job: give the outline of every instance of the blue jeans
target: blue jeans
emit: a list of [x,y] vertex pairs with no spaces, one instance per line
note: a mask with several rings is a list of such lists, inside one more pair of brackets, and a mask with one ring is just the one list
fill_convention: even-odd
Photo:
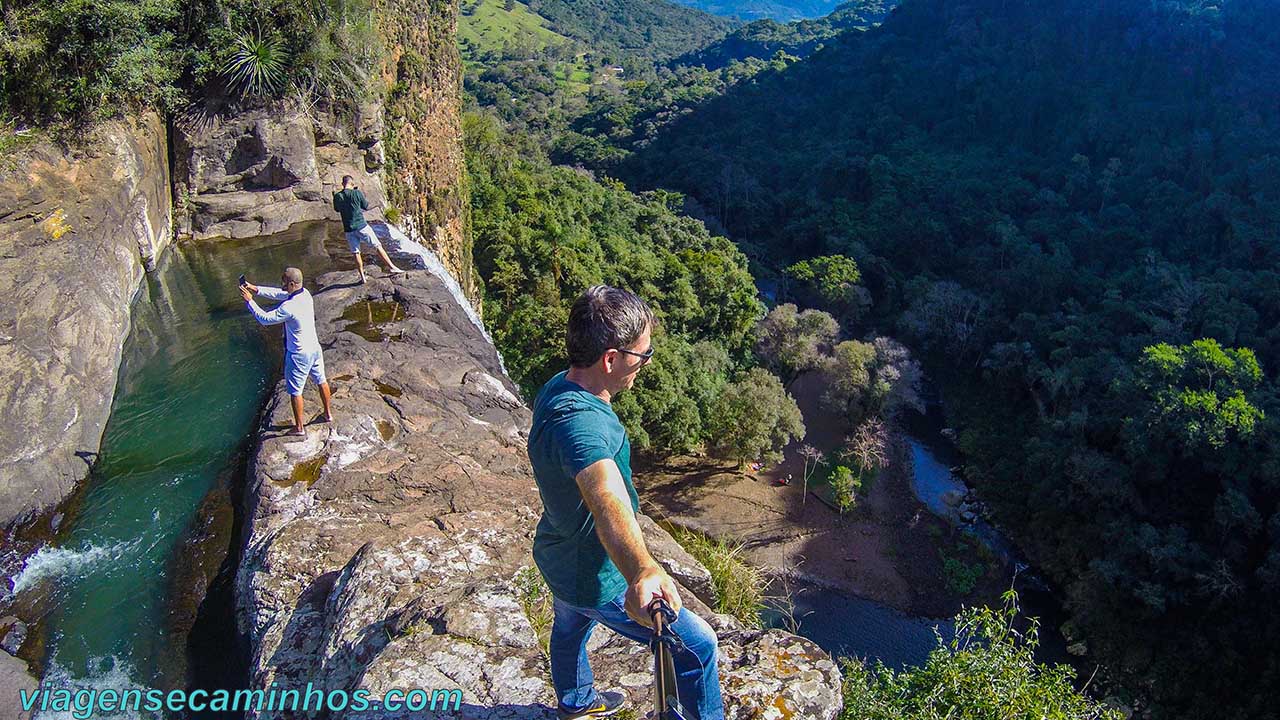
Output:
[[[630,639],[648,645],[652,631],[631,619],[624,610],[624,595],[620,595],[611,602],[599,607],[578,607],[553,598],[554,617],[550,639],[550,663],[553,684],[561,707],[568,710],[580,709],[593,703],[595,699],[594,679],[587,655],[587,644],[594,626],[601,624]],[[717,638],[710,626],[694,613],[682,608],[671,628],[683,644],[673,652],[680,702],[687,713],[692,713],[690,720],[723,720],[724,716],[717,665]]]

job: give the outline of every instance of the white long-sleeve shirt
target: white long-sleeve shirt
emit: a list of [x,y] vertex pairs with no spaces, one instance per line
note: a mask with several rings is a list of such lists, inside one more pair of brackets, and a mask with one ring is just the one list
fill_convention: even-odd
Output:
[[282,300],[281,304],[270,311],[265,311],[252,299],[247,302],[247,306],[258,322],[263,325],[285,324],[286,353],[309,353],[321,350],[315,327],[313,297],[304,287],[291,295],[280,288],[258,286],[257,294],[275,300]]

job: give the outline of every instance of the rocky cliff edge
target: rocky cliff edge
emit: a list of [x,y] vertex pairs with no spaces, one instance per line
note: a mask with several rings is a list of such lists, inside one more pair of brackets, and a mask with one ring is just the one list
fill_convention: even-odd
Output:
[[[244,550],[236,585],[239,625],[252,647],[250,687],[366,689],[373,698],[392,688],[461,688],[465,697],[456,718],[554,718],[554,700],[544,654],[532,621],[539,617],[531,588],[531,541],[540,506],[525,449],[530,413],[503,372],[494,348],[439,276],[420,270],[395,280],[377,279],[364,286],[352,284],[352,273],[326,275],[312,288],[337,420],[333,425],[312,424],[305,440],[282,436],[290,417],[287,399],[280,387],[267,409],[247,482]],[[752,630],[702,604],[710,595],[709,575],[662,530],[646,519],[644,524],[651,549],[683,585],[688,603],[710,621],[721,639],[721,675],[729,718],[830,720],[838,712],[840,675],[833,661],[811,642],[778,630]],[[626,687],[640,713],[650,706],[651,658],[647,649],[599,628],[592,639],[591,654],[600,687]],[[308,387],[307,412],[318,414],[318,396]]]

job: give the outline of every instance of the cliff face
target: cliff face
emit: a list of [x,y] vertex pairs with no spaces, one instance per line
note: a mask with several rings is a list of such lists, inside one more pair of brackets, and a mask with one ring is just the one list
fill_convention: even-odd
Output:
[[130,324],[130,304],[146,273],[170,241],[172,213],[165,129],[159,117],[149,113],[139,118],[108,123],[84,140],[84,153],[73,153],[46,143],[32,148],[10,169],[0,173],[0,297],[0,418],[0,527],[8,526],[60,502],[87,473],[95,457],[110,410],[124,340]]
[[472,265],[472,247],[467,231],[468,200],[461,125],[461,61],[456,42],[458,0],[375,0],[388,53],[383,75],[388,89],[386,103],[387,189],[393,205],[404,211],[403,225],[411,229],[438,255],[474,304],[479,300],[479,282]]
[[[531,620],[532,534],[540,506],[525,448],[530,413],[501,369],[496,352],[438,278],[418,270],[403,278],[371,280],[368,286],[344,287],[336,274],[320,278],[315,311],[334,393],[335,424],[312,427],[306,440],[279,436],[291,413],[280,388],[264,418],[246,493],[246,538],[237,584],[239,622],[252,647],[250,687],[318,687],[368,690],[375,699],[391,688],[460,688],[464,695],[461,718],[553,718],[554,698],[544,656]],[[644,522],[651,549],[685,587],[684,598],[716,628],[722,644],[721,675],[730,718],[834,718],[839,706],[839,674],[832,660],[809,641],[778,631],[753,631],[706,608],[695,593],[708,596],[707,573],[651,522]],[[652,660],[647,649],[600,628],[591,641],[593,661],[601,687],[628,687],[636,708],[649,706]],[[345,331],[344,309],[377,310],[370,302],[395,302],[390,321],[377,329],[381,337]],[[314,388],[308,388],[307,407],[318,408]]]
[[202,116],[177,119],[174,124],[175,185],[179,219],[179,233],[199,239],[213,237],[244,238],[281,232],[294,223],[311,220],[339,219],[332,207],[332,193],[341,187],[341,177],[351,174],[374,210],[366,216],[379,220],[385,199],[380,173],[384,163],[382,106],[374,101],[361,106],[354,118],[342,119],[315,109],[308,111],[287,102],[264,107],[224,114],[213,112]]

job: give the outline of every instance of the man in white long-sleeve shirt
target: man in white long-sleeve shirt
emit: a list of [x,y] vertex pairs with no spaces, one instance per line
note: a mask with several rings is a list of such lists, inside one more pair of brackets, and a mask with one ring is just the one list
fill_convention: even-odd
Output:
[[[319,386],[324,411],[324,422],[332,422],[330,387],[325,376],[322,352],[315,327],[313,297],[303,286],[303,277],[300,269],[289,267],[284,270],[281,280],[283,288],[257,286],[246,282],[240,289],[250,311],[261,325],[285,324],[285,350],[284,375],[295,422],[291,435],[305,436],[302,392],[308,376]],[[254,294],[282,302],[271,311],[263,310],[253,299]]]

